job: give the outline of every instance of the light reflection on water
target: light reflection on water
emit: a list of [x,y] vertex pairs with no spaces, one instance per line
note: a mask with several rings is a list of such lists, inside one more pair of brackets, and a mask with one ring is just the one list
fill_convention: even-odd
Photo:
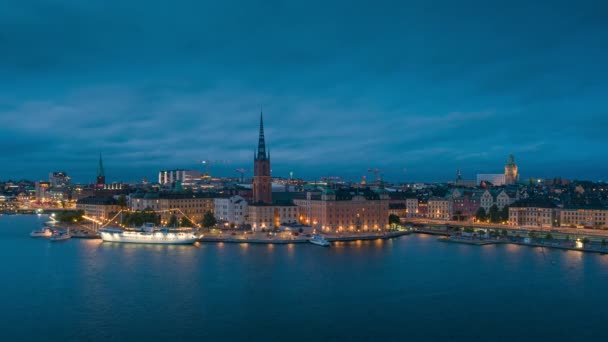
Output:
[[[608,302],[605,286],[608,281],[608,256],[512,245],[470,246],[437,242],[435,236],[412,235],[390,240],[335,242],[328,248],[305,244],[270,245],[214,243],[195,245],[151,245],[103,243],[99,240],[70,240],[60,244],[28,238],[27,234],[40,222],[22,217],[0,220],[0,269],[7,280],[0,283],[0,291],[3,295],[0,318],[4,324],[3,335],[11,341],[32,331],[51,340],[124,339],[226,340],[259,339],[280,340],[289,332],[294,339],[309,340],[318,339],[320,330],[326,340],[476,340],[499,331],[505,340],[521,340],[521,332],[504,326],[520,326],[534,318],[534,326],[527,325],[526,335],[535,340],[593,338],[584,334],[602,329],[608,308],[599,304]],[[56,329],[57,322],[69,322],[71,329]],[[470,329],[473,316],[475,329]],[[383,329],[388,326],[400,329]]]

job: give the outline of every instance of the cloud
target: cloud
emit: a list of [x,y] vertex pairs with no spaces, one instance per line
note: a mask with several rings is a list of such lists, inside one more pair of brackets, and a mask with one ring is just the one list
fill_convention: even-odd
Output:
[[[0,55],[0,78],[13,81],[0,83],[0,141],[8,152],[1,155],[0,177],[42,177],[55,168],[65,169],[79,179],[90,179],[99,151],[106,155],[108,174],[122,180],[153,176],[159,168],[196,167],[200,159],[230,159],[236,167],[248,166],[256,143],[259,108],[264,107],[267,139],[273,159],[273,173],[285,175],[288,170],[313,177],[329,173],[348,173],[355,179],[369,168],[408,169],[408,179],[450,179],[457,167],[468,173],[502,167],[508,153],[516,153],[532,172],[542,173],[546,164],[563,173],[598,175],[592,167],[576,167],[560,162],[585,156],[600,166],[606,163],[598,157],[608,144],[602,129],[606,117],[602,90],[606,88],[605,42],[608,31],[596,3],[567,4],[528,2],[510,2],[507,7],[483,2],[467,7],[451,2],[353,2],[346,13],[342,4],[316,1],[300,3],[258,1],[248,2],[176,1],[169,6],[159,1],[82,2],[66,1],[14,3],[0,11],[0,42],[7,53]],[[232,165],[217,169],[231,175]]]

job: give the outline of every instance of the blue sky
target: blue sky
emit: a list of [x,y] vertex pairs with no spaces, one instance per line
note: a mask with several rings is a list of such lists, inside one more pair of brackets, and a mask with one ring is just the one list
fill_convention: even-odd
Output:
[[82,1],[1,1],[0,32],[0,179],[15,178],[45,179],[50,171],[65,170],[80,182],[94,181],[98,154],[102,151],[109,181],[129,181],[155,177],[159,169],[197,167],[200,159],[227,160],[231,163],[211,169],[218,175],[235,175],[234,168],[251,168],[261,105],[264,109],[266,138],[271,152],[274,175],[287,176],[289,171],[303,177],[341,176],[356,180],[371,168],[383,168],[387,179],[410,181],[452,180],[458,168],[471,180],[476,173],[501,172],[509,154],[514,153],[523,176],[598,179],[608,180],[607,94],[608,84],[608,5],[602,1],[494,1],[462,2],[448,1]]

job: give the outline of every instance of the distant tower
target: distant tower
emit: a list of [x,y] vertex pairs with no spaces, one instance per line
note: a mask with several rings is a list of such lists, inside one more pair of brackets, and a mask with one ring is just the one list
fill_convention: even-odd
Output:
[[99,188],[103,188],[105,184],[105,177],[104,173],[103,164],[101,153],[100,153],[98,169],[96,181],[96,186]]
[[263,123],[263,115],[261,111],[260,116],[260,124],[258,146],[257,151],[254,155],[254,166],[253,189],[253,202],[257,203],[272,204],[272,195],[270,171],[270,153],[266,151]]
[[456,183],[460,183],[462,182],[462,178],[461,171],[460,169],[457,169],[457,174]]
[[515,184],[517,183],[519,179],[518,168],[514,161],[514,156],[511,154],[509,157],[507,164],[505,166],[505,184],[508,185]]

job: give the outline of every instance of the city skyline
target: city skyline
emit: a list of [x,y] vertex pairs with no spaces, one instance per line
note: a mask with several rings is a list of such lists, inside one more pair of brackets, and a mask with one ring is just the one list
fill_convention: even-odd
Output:
[[[158,170],[197,167],[199,159],[231,159],[230,166],[216,168],[222,176],[235,176],[234,168],[249,168],[260,105],[264,107],[265,127],[273,157],[273,176],[313,178],[338,175],[356,181],[371,168],[394,170],[384,174],[387,179],[411,182],[454,180],[458,168],[466,179],[473,179],[476,173],[500,173],[509,154],[515,154],[523,178],[531,177],[606,180],[608,164],[603,155],[608,143],[602,131],[608,120],[601,95],[605,86],[607,29],[601,15],[601,3],[581,2],[575,7],[557,3],[511,4],[504,8],[487,8],[481,3],[466,9],[446,2],[432,5],[409,3],[398,6],[352,4],[346,16],[337,4],[294,5],[178,3],[170,9],[131,3],[109,12],[103,5],[59,3],[52,5],[13,5],[0,13],[0,36],[8,53],[0,57],[0,75],[15,82],[0,85],[0,143],[5,147],[0,159],[0,179],[45,179],[49,172],[65,170],[77,182],[94,182],[101,151],[108,181],[154,180]],[[169,13],[166,29],[157,22]]]

